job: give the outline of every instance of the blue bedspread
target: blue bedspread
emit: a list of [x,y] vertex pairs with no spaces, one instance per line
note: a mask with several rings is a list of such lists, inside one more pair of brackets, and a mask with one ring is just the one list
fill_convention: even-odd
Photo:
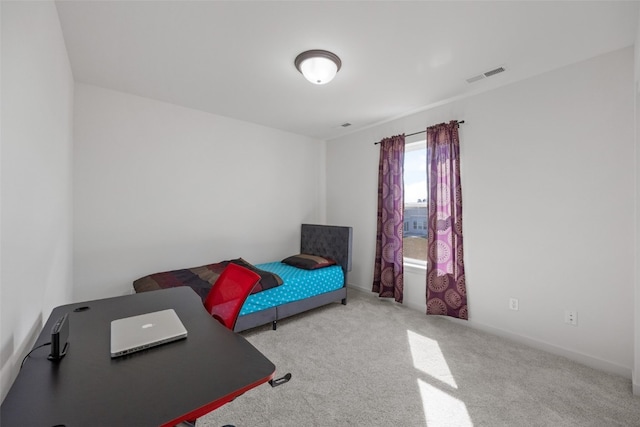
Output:
[[303,299],[341,288],[344,283],[344,276],[341,266],[334,266],[313,270],[304,270],[278,262],[256,264],[257,268],[275,273],[282,278],[283,284],[277,287],[250,295],[241,309],[240,316],[263,310],[268,308]]

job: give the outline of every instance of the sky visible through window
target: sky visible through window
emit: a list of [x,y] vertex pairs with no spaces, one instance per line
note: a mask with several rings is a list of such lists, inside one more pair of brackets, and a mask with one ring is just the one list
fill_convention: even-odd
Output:
[[426,169],[426,151],[425,144],[421,144],[415,149],[407,149],[405,153],[404,166],[404,199],[405,203],[416,203],[427,198]]

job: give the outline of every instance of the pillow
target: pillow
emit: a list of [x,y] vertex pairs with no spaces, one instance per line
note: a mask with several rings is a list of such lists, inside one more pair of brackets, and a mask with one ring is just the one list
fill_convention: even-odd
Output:
[[259,269],[246,261],[242,258],[238,258],[227,261],[223,261],[223,264],[233,263],[248,269],[260,275],[261,279],[260,280],[253,289],[251,293],[252,294],[279,286],[284,282],[277,274],[273,273],[263,270]]
[[281,262],[298,268],[310,270],[326,267],[337,264],[336,262],[329,258],[314,255],[306,254],[298,254],[286,258]]

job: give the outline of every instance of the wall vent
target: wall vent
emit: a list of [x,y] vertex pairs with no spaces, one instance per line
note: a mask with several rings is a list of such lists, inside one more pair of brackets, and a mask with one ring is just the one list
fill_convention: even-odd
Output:
[[466,79],[467,83],[473,83],[483,79],[486,78],[490,77],[503,72],[507,70],[503,67],[500,67],[493,69],[478,75]]

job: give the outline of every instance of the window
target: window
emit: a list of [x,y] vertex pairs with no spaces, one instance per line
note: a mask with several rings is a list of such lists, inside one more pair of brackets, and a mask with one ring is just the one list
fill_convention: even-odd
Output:
[[[426,139],[412,142],[407,142],[405,146],[404,169],[404,227],[403,242],[405,263],[421,265],[426,265],[427,253],[427,182],[426,159]],[[424,139],[424,134],[420,135]]]

